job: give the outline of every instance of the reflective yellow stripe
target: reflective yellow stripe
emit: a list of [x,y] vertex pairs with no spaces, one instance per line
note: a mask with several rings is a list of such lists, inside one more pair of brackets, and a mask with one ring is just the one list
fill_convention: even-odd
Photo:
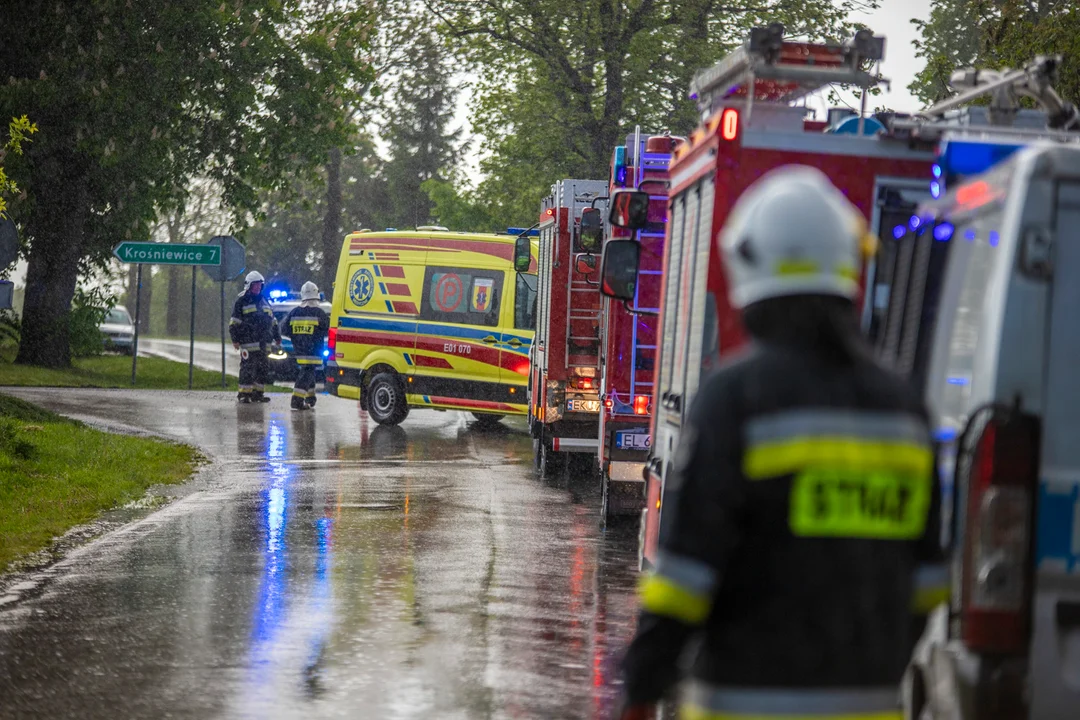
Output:
[[777,263],[775,267],[775,274],[782,276],[798,275],[815,274],[819,272],[819,265],[813,261],[806,261],[785,260]]
[[247,314],[255,312],[258,308],[254,305],[249,305],[245,306],[242,306],[242,310],[243,314]]
[[239,318],[235,317],[231,317],[230,320],[230,325],[242,324],[242,320]]
[[748,480],[757,480],[788,475],[811,466],[847,471],[868,472],[893,472],[927,477],[931,471],[933,460],[932,451],[924,445],[906,441],[865,440],[857,438],[833,437],[801,437],[782,441],[761,443],[748,448],[744,456],[743,471]]
[[659,615],[674,618],[693,625],[701,624],[708,616],[711,606],[711,595],[697,592],[679,585],[667,578],[653,574],[643,578],[639,586],[639,592],[642,608],[646,611]]
[[898,540],[918,539],[924,532],[930,503],[931,484],[929,475],[916,476],[885,472],[838,472],[827,469],[811,468],[796,475],[791,488],[789,522],[793,535],[805,537],[847,537]]
[[951,591],[948,585],[929,588],[920,588],[915,591],[912,598],[912,612],[923,615],[928,614],[938,606],[949,602],[951,597]]
[[914,586],[911,604],[911,611],[918,614],[928,614],[939,605],[950,602],[951,592],[948,566],[944,563],[922,565],[916,571],[914,579]]
[[318,365],[322,364],[322,360],[318,358],[296,358],[296,362],[300,365]]
[[785,714],[781,715],[771,714],[748,714],[712,711],[692,705],[685,704],[680,707],[680,720],[904,720],[901,710],[866,713],[846,714]]

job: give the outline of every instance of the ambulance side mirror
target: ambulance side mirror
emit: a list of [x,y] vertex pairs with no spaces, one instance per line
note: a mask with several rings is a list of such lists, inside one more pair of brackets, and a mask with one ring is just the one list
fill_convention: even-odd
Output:
[[579,243],[581,251],[594,252],[600,249],[603,238],[603,221],[600,209],[590,207],[583,209],[581,218]]
[[514,269],[518,272],[528,272],[531,262],[531,242],[529,236],[523,235],[518,237],[515,243],[514,254]]
[[634,301],[639,267],[640,246],[637,241],[626,239],[614,239],[607,242],[604,248],[601,264],[601,292],[606,296],[625,301]]
[[647,226],[650,197],[648,193],[636,190],[616,190],[612,196],[610,202],[611,209],[609,219],[613,226],[631,230],[639,230]]

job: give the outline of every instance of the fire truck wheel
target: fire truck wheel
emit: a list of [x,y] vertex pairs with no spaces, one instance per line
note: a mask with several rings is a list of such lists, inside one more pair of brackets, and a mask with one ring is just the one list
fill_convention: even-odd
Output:
[[370,383],[367,390],[368,406],[368,412],[371,418],[381,425],[398,425],[405,419],[409,411],[403,386],[396,374],[389,372],[384,372],[375,376]]
[[481,428],[492,428],[498,426],[504,415],[487,413],[471,413]]
[[548,477],[553,476],[562,470],[565,464],[567,454],[554,451],[547,437],[542,436],[539,440],[539,451],[538,466],[541,477]]

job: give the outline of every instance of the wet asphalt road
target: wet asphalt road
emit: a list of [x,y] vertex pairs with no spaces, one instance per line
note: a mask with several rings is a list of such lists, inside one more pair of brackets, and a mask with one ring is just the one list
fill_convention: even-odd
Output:
[[0,607],[0,717],[607,718],[617,692],[617,662],[633,630],[636,572],[636,527],[599,530],[596,484],[579,478],[539,479],[531,465],[531,443],[520,420],[495,431],[481,431],[467,414],[414,411],[400,428],[382,428],[367,419],[354,402],[323,396],[314,413],[292,413],[285,395],[264,406],[236,406],[232,395],[212,393],[7,389],[3,390],[67,414],[160,433],[203,447],[217,462],[178,501],[91,544],[14,590]]

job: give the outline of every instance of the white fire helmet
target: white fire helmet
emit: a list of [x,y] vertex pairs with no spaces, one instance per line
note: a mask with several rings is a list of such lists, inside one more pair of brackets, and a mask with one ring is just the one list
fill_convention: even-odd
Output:
[[301,288],[300,296],[302,301],[315,300],[319,299],[320,292],[317,286],[314,282],[308,281]]
[[265,283],[264,277],[258,271],[249,272],[245,278],[244,292],[247,292],[252,284],[256,282]]
[[737,309],[774,297],[806,294],[838,296],[854,300],[859,292],[858,278],[864,254],[874,249],[863,216],[823,172],[810,166],[790,165],[770,171],[748,188],[738,200],[718,238],[729,286],[729,298]]

